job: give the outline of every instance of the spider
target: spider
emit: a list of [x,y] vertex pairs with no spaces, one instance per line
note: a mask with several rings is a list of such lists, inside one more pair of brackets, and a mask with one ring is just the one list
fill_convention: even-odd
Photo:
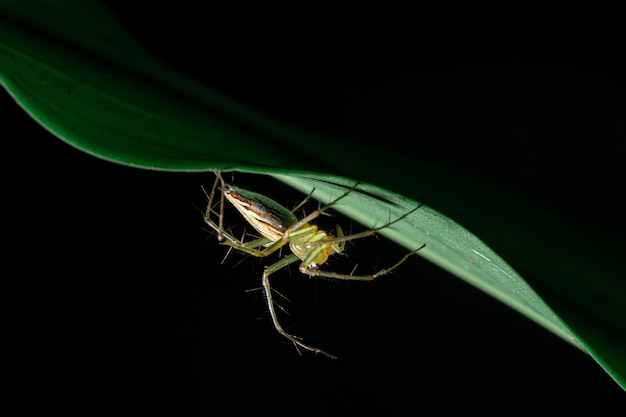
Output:
[[[319,268],[331,255],[343,252],[346,242],[369,236],[403,219],[421,207],[421,204],[394,220],[380,226],[346,236],[338,224],[335,235],[325,231],[310,223],[357,188],[357,183],[332,201],[300,219],[294,214],[311,197],[312,193],[296,207],[292,211],[263,195],[228,184],[224,180],[220,172],[216,171],[216,178],[208,198],[209,202],[204,217],[205,222],[217,233],[218,242],[255,257],[267,257],[287,244],[292,253],[266,267],[262,275],[262,287],[273,325],[277,332],[297,347],[332,358],[336,358],[320,349],[303,342],[302,339],[285,331],[278,319],[270,281],[271,274],[296,262],[300,262],[299,272],[312,277],[323,277],[342,280],[371,281],[394,270],[413,254],[425,247],[425,244],[403,256],[400,260],[391,266],[369,275],[355,275],[323,270]],[[228,200],[243,217],[263,237],[248,241],[240,240],[223,228],[224,206],[224,199]],[[220,185],[219,214],[214,211],[217,190]],[[212,218],[218,216],[217,222]]]

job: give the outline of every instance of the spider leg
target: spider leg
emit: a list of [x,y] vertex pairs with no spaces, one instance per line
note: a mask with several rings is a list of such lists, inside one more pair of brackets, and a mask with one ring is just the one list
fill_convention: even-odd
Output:
[[304,343],[300,338],[290,334],[284,330],[279,321],[277,315],[271,287],[269,277],[273,273],[280,269],[300,260],[295,254],[292,254],[267,267],[264,272],[262,278],[262,286],[264,290],[267,304],[273,325],[278,333],[293,343],[298,348],[300,348],[335,359],[336,357],[325,352],[320,349]]
[[294,214],[295,213],[307,203],[311,198],[315,190],[315,187],[300,203],[291,210]]
[[352,187],[329,203],[314,211],[310,214],[301,219],[296,223],[290,226],[290,227],[285,233],[285,239],[289,238],[291,232],[299,229],[318,217],[337,203],[344,198],[358,187],[359,183],[357,181]]
[[312,277],[324,277],[334,279],[361,281],[371,281],[381,276],[389,273],[406,261],[410,257],[426,246],[425,244],[401,257],[401,259],[391,266],[380,270],[374,274],[364,275],[359,275],[345,274],[317,269],[308,268],[309,263],[307,258],[300,264],[299,271],[302,273]]
[[311,246],[332,243],[339,243],[353,240],[371,236],[377,232],[384,229],[389,227],[398,222],[404,219],[424,205],[420,204],[409,211],[399,217],[380,226],[363,231],[358,233],[346,235],[341,234],[334,238],[328,239],[321,242],[311,243]]

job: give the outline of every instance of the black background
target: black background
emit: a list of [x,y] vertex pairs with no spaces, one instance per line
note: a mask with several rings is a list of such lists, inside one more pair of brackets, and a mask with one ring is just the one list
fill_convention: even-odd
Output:
[[[420,258],[412,259],[394,274],[370,285],[308,280],[294,272],[277,274],[274,285],[290,299],[288,323],[309,342],[339,356],[337,361],[298,352],[274,333],[260,293],[251,290],[258,288],[263,262],[233,255],[221,264],[225,252],[204,229],[199,209],[204,209],[205,198],[200,187],[212,184],[212,175],[145,171],[108,163],[74,149],[49,134],[3,95],[3,120],[11,129],[15,149],[6,164],[21,163],[5,180],[13,197],[8,201],[25,232],[16,243],[17,253],[27,254],[15,279],[27,281],[29,301],[14,314],[32,318],[27,352],[42,365],[33,378],[47,389],[64,392],[54,399],[87,415],[119,415],[120,410],[137,410],[154,415],[334,415],[367,412],[385,414],[447,413],[475,407],[509,413],[562,408],[576,416],[607,409],[623,398],[623,392],[593,360],[515,312]],[[473,37],[414,27],[403,21],[399,31],[382,32],[362,23],[338,38],[339,24],[275,29],[217,15],[206,21],[228,20],[219,26],[157,8],[148,14],[116,9],[117,13],[154,52],[173,66],[275,117],[313,129],[332,132],[397,146],[417,136],[424,155],[508,188],[578,221],[622,235],[625,231],[622,205],[624,139],[626,132],[623,68],[610,42],[551,39],[533,43],[524,38],[487,44]],[[348,270],[358,261],[362,271],[397,258],[404,251],[381,238],[349,248],[349,257],[336,259],[328,267]],[[266,178],[236,175],[236,184],[263,191],[289,206],[303,198]],[[330,219],[351,227],[346,218]],[[245,28],[256,34],[243,37]]]

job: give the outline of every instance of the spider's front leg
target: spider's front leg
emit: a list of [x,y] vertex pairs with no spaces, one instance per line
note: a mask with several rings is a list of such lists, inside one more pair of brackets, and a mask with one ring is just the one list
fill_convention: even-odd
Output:
[[300,260],[295,254],[291,254],[266,268],[262,277],[262,285],[265,295],[267,304],[273,325],[278,333],[290,341],[295,345],[309,351],[326,356],[332,359],[336,359],[336,357],[327,353],[320,349],[304,343],[301,339],[285,331],[279,322],[275,307],[275,304],[269,279],[270,275],[280,269]]
[[[371,281],[381,276],[389,273],[398,267],[410,257],[425,247],[425,244],[406,254],[398,261],[390,267],[384,268],[373,274],[365,275],[356,275],[339,273],[331,271],[325,271],[318,268],[311,268],[315,253],[313,252],[306,258],[302,262],[299,267],[299,271],[304,274],[314,277],[324,277],[334,279],[362,281]],[[320,250],[324,250],[326,245],[327,247],[334,243],[327,243],[319,246]],[[336,239],[330,239],[331,242]]]

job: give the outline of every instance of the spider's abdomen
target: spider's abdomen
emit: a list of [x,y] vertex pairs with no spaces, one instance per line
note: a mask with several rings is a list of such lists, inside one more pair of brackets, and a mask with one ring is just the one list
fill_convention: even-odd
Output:
[[297,222],[297,218],[291,211],[269,198],[260,194],[226,184],[224,191],[225,197],[258,232],[265,237],[273,241],[280,240],[288,228]]

